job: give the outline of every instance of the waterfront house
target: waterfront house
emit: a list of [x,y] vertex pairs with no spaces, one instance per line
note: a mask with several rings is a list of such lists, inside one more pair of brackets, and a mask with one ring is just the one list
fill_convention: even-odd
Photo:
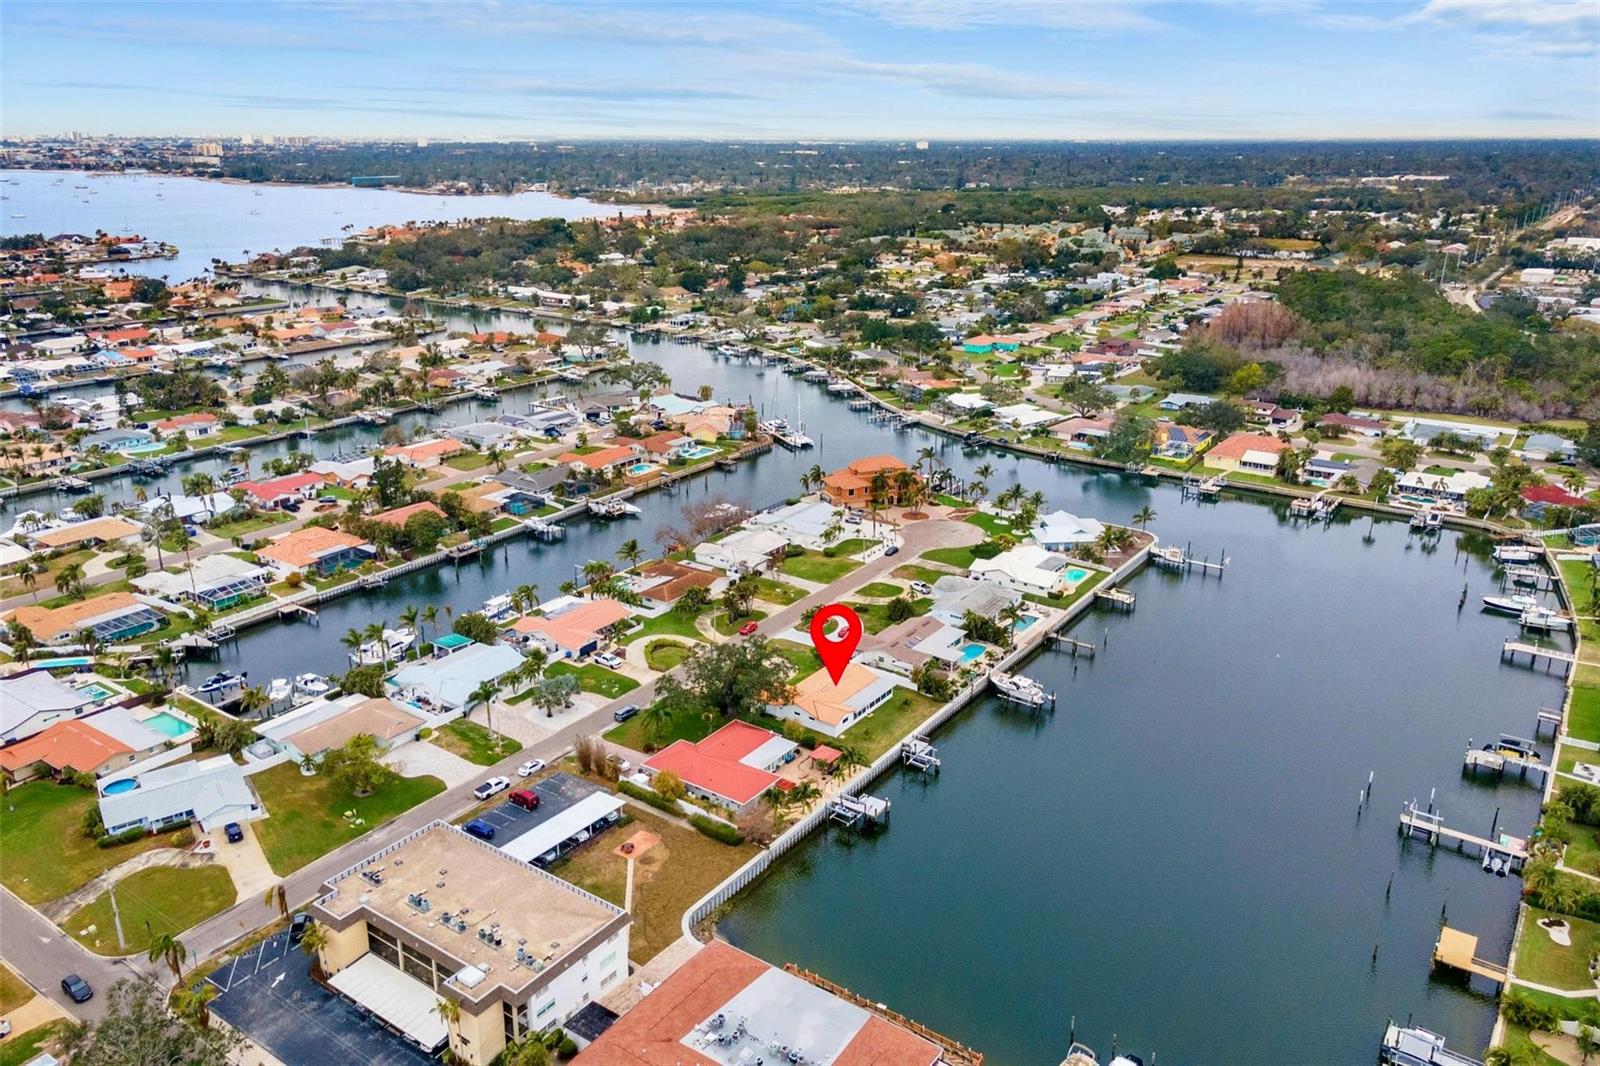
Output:
[[[904,461],[893,455],[878,455],[855,460],[846,466],[825,476],[822,488],[822,498],[835,505],[863,507],[871,502],[873,481],[881,473],[887,482],[882,502],[891,505],[901,504],[898,485],[899,473],[911,469]],[[913,474],[920,483],[920,476]]]
[[933,587],[933,603],[929,611],[929,615],[954,626],[963,625],[966,614],[970,612],[995,619],[1007,608],[1020,602],[1022,598],[1021,593],[991,581],[946,574],[935,581]]
[[858,662],[850,662],[836,684],[826,669],[820,668],[796,684],[785,702],[768,702],[767,710],[775,717],[793,720],[810,729],[837,739],[888,701],[897,687],[905,683],[898,677]]
[[1592,501],[1569,492],[1557,485],[1550,484],[1528,486],[1521,490],[1521,496],[1526,502],[1522,512],[1528,518],[1537,520],[1543,516],[1546,510],[1553,507],[1568,508],[1586,507],[1591,509],[1595,506]]
[[1070,446],[1081,450],[1092,451],[1097,444],[1109,436],[1113,422],[1109,417],[1092,418],[1074,417],[1053,424],[1050,428],[1051,434]]
[[1155,454],[1163,457],[1183,460],[1189,458],[1214,436],[1210,431],[1191,426],[1180,425],[1164,419],[1158,421],[1154,432],[1153,449]]
[[445,512],[433,502],[424,500],[378,512],[367,517],[369,521],[392,526],[401,529],[412,516],[419,514],[433,514],[442,520],[446,519]]
[[567,465],[574,473],[610,476],[622,468],[638,463],[646,452],[640,443],[631,442],[626,444],[619,444],[583,454],[568,452],[559,456],[557,461]]
[[307,471],[261,481],[242,481],[233,487],[242,493],[255,506],[263,508],[281,507],[284,502],[309,499],[318,494],[328,480],[326,475]]
[[1490,478],[1474,471],[1457,470],[1447,474],[1425,471],[1404,472],[1397,481],[1396,494],[1402,497],[1419,497],[1425,501],[1447,503],[1459,506],[1464,503],[1467,493],[1476,489],[1487,488],[1491,482]]
[[[234,759],[226,754],[199,761],[182,762],[103,782],[100,787],[99,808],[106,832],[113,835],[136,827],[157,833],[196,822],[202,832],[210,832],[230,822],[255,821],[267,814]],[[131,788],[122,784],[132,780]]]
[[154,435],[146,430],[130,427],[111,427],[85,436],[78,445],[85,453],[97,447],[108,453],[117,453],[147,447],[155,442]]
[[96,702],[90,695],[72,687],[43,670],[32,670],[0,679],[0,744],[10,744],[37,734],[57,724],[73,720],[91,711]]
[[126,642],[159,628],[164,623],[164,615],[127,592],[112,592],[56,607],[46,607],[32,604],[19,607],[3,616],[3,620],[17,622],[27,628],[38,642],[44,644],[74,644],[84,630],[91,631],[102,644]]
[[644,600],[661,605],[671,605],[690,588],[697,587],[711,591],[724,576],[721,572],[702,566],[693,566],[669,560],[660,560],[642,565],[630,580],[633,588]]
[[140,525],[116,516],[106,516],[39,530],[27,535],[28,542],[34,549],[46,551],[60,549],[65,550],[97,547],[113,544],[139,536],[143,530]]
[[1278,456],[1290,446],[1273,436],[1258,433],[1240,432],[1231,435],[1215,445],[1205,454],[1204,463],[1207,467],[1230,472],[1236,471],[1269,476],[1276,475]]
[[1059,412],[1047,410],[1030,403],[1022,402],[1006,406],[994,408],[991,413],[996,422],[1014,429],[1026,431],[1057,421],[1059,417]]
[[990,559],[975,559],[968,571],[975,578],[993,583],[1021,594],[1048,597],[1069,594],[1088,574],[1083,568],[1072,565],[1067,557],[1037,544],[1020,544]]
[[777,772],[796,752],[797,744],[777,734],[741,720],[732,720],[699,742],[678,740],[643,761],[642,770],[648,777],[664,771],[676,774],[690,794],[738,812],[751,808],[781,780]]
[[[911,617],[887,627],[875,634],[866,632],[861,638],[853,659],[864,666],[909,676],[913,670],[929,661],[935,647],[945,646],[945,631],[951,631],[964,642],[966,636],[959,630],[933,615]],[[934,646],[924,649],[921,645],[927,640]]]
[[318,475],[327,481],[344,488],[359,490],[367,487],[375,470],[375,460],[369,456],[349,461],[320,460],[308,466],[308,472]]
[[1320,487],[1330,487],[1347,474],[1355,476],[1356,468],[1354,463],[1325,456],[1315,456],[1307,461],[1300,475],[1307,484]]
[[150,426],[165,438],[181,432],[190,440],[205,439],[220,433],[224,425],[217,416],[208,412],[197,412],[172,417],[155,422]]
[[1040,517],[1037,524],[1031,532],[1032,539],[1038,544],[1052,551],[1068,551],[1075,547],[1094,542],[1105,530],[1104,524],[1091,518],[1081,518],[1063,510],[1058,509]]
[[153,571],[131,580],[140,591],[165,601],[186,600],[212,611],[226,610],[264,594],[273,577],[273,570],[226,553],[219,553],[195,558],[189,567],[175,572]]
[[256,730],[261,739],[246,749],[246,758],[261,761],[299,761],[306,756],[319,761],[328,752],[340,748],[357,735],[368,735],[374,738],[381,753],[386,753],[413,739],[426,723],[416,713],[387,697],[369,697],[353,692],[336,700],[317,699],[257,725]]
[[804,548],[820,551],[841,538],[848,527],[843,523],[844,514],[840,507],[822,501],[810,501],[783,506],[771,511],[760,512],[749,519],[750,527],[769,530]]
[[59,474],[79,460],[79,453],[74,449],[59,443],[22,445],[0,454],[0,471],[13,478],[38,477]]
[[9,785],[16,785],[37,776],[41,768],[57,774],[68,771],[102,776],[124,770],[164,753],[171,762],[193,751],[189,742],[175,743],[178,737],[194,738],[194,725],[189,722],[189,733],[169,734],[148,723],[159,715],[163,721],[185,722],[166,707],[153,713],[149,707],[135,708],[113,705],[81,717],[56,723],[31,736],[0,749],[0,769]]
[[[317,965],[329,988],[422,1050],[413,1057],[423,1062],[448,1046],[450,1060],[467,1066],[486,1066],[500,1059],[508,1044],[557,1028],[590,1003],[612,995],[628,975],[630,913],[531,865],[511,840],[504,850],[438,820],[387,845],[380,853],[331,878],[307,910],[325,934],[317,950]],[[455,1005],[448,1012],[437,1009],[441,999]],[[543,835],[537,826],[522,837]]]
[[756,573],[769,568],[782,558],[784,550],[789,542],[782,534],[763,528],[738,529],[719,540],[708,541],[695,546],[692,550],[697,561],[737,576],[748,573]]
[[305,526],[276,539],[266,547],[257,550],[256,554],[282,577],[295,573],[326,577],[343,570],[357,567],[372,557],[374,550],[370,544],[360,538],[338,530],[315,526]]
[[406,664],[394,675],[389,684],[390,695],[404,703],[414,703],[426,712],[434,714],[465,713],[474,703],[472,694],[483,682],[494,680],[520,667],[523,657],[517,650],[504,644],[472,644],[441,657],[422,659]]
[[465,446],[460,442],[446,437],[387,448],[383,453],[384,458],[398,461],[418,469],[430,469],[438,466],[447,458],[465,450]]
[[142,513],[152,516],[164,508],[170,509],[172,517],[186,523],[203,523],[229,516],[243,509],[243,505],[234,499],[231,493],[221,491],[198,496],[178,495],[162,495],[149,498],[139,507]]
[[610,597],[580,601],[553,614],[525,616],[517,619],[510,628],[527,642],[539,645],[554,658],[578,659],[597,651],[632,613],[628,606]]
[[650,456],[669,461],[695,446],[696,441],[684,434],[669,430],[660,432],[641,439],[639,443]]

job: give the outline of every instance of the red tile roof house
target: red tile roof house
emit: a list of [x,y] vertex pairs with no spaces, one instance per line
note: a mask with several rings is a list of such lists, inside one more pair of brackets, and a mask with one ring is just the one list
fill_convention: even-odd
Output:
[[241,482],[236,486],[256,506],[267,508],[279,506],[286,500],[310,499],[330,480],[324,475],[306,471],[260,482],[252,481]]
[[639,442],[623,445],[618,445],[581,455],[571,452],[562,454],[557,461],[568,465],[576,472],[610,473],[625,464],[630,465],[645,454],[645,448]]
[[598,650],[619,625],[632,616],[631,608],[614,599],[601,598],[583,602],[568,608],[553,616],[525,616],[516,620],[511,627],[516,633],[539,645],[555,657],[577,659]]
[[221,431],[223,423],[216,415],[205,412],[198,412],[173,417],[153,423],[152,428],[159,431],[163,436],[170,436],[181,431],[190,439],[209,437]]
[[454,439],[442,438],[439,439],[392,447],[385,450],[382,454],[387,458],[392,458],[419,469],[425,469],[437,466],[445,459],[464,449],[464,445]]
[[1556,485],[1544,484],[1529,486],[1521,490],[1521,496],[1528,503],[1524,508],[1524,514],[1533,518],[1541,516],[1545,510],[1551,507],[1573,508],[1578,507],[1594,507],[1593,502],[1581,496],[1575,495]]
[[422,501],[379,512],[367,517],[371,521],[401,527],[413,516],[420,513],[431,513],[445,519],[445,513],[435,504],[430,501]]
[[1245,433],[1236,433],[1212,447],[1205,455],[1203,461],[1205,466],[1225,471],[1236,471],[1270,476],[1275,474],[1278,455],[1289,447],[1276,437],[1261,434]]
[[781,779],[776,772],[796,750],[796,745],[779,735],[740,720],[733,720],[698,743],[680,739],[644,761],[642,769],[651,776],[664,771],[672,772],[681,779],[690,794],[739,812],[753,807],[768,789],[775,787]]

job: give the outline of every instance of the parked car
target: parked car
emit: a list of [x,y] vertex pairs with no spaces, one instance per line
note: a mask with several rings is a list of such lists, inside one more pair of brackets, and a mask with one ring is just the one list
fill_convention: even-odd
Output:
[[630,703],[614,712],[613,717],[616,722],[624,722],[630,719],[639,713],[639,706]]
[[885,550],[884,555],[887,557],[897,555],[899,551],[899,547],[896,545],[890,545]]
[[594,656],[595,663],[610,669],[619,669],[623,664],[623,660],[617,656],[609,653],[599,653]]
[[608,760],[615,768],[619,775],[631,772],[632,768],[631,764],[629,760],[618,755],[613,754],[608,756]]
[[299,911],[294,914],[291,921],[290,936],[290,942],[297,944],[302,940],[311,923],[311,917],[307,912]]
[[496,834],[495,827],[482,819],[473,819],[463,826],[464,831],[471,835],[487,841],[492,841]]
[[483,801],[510,787],[510,780],[503,776],[495,776],[474,789],[473,794],[477,800]]
[[78,975],[70,974],[62,979],[61,986],[64,992],[76,1003],[83,1003],[92,998],[93,994],[92,990],[88,983]]
[[758,625],[757,621],[753,620],[746,623],[739,628],[738,632],[740,636],[749,636],[753,634],[757,631]]
[[240,824],[236,822],[231,822],[225,825],[225,831],[226,839],[231,843],[239,843],[243,841],[244,837],[244,833]]
[[338,497],[331,494],[324,494],[318,497],[318,503],[325,505],[333,505],[338,503]]
[[540,797],[537,793],[530,790],[519,790],[511,791],[508,798],[511,803],[526,810],[532,811],[538,807],[540,802]]
[[544,769],[546,765],[545,761],[540,759],[532,759],[520,765],[517,771],[518,776],[524,778],[528,777]]
[[912,581],[909,586],[911,591],[919,595],[931,595],[933,591],[933,587],[928,583],[920,581]]
[[281,510],[293,513],[300,511],[300,504],[292,500],[287,500],[281,503]]

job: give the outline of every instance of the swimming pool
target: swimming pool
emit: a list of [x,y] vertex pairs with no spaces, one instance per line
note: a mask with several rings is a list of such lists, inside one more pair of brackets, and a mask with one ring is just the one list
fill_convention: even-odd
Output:
[[1067,580],[1075,584],[1080,582],[1090,575],[1088,570],[1081,568],[1074,567],[1068,569],[1064,575]]
[[703,445],[698,445],[690,449],[686,450],[681,453],[686,460],[696,460],[708,457],[716,454],[717,450],[713,448]]
[[87,657],[66,657],[41,660],[37,661],[34,665],[40,668],[48,670],[62,668],[89,666],[92,660]]
[[648,463],[637,463],[626,469],[628,474],[634,476],[642,476],[651,472],[657,468],[653,465]]
[[1026,614],[1021,616],[1014,622],[1013,627],[1015,632],[1021,632],[1025,630],[1038,620],[1038,616],[1030,614]]
[[112,690],[96,682],[83,686],[77,687],[76,691],[94,701],[100,701],[112,698],[115,694]]
[[143,720],[143,724],[170,738],[174,738],[186,735],[195,728],[190,723],[167,712],[163,711]]
[[136,789],[138,785],[136,779],[126,778],[107,783],[102,790],[103,795],[116,795]]
[[984,653],[985,649],[984,645],[977,643],[968,643],[962,647],[960,662],[964,665],[968,664],[980,657]]

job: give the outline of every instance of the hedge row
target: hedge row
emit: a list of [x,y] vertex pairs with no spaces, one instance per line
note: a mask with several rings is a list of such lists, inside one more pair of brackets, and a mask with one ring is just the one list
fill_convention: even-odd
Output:
[[652,790],[624,780],[616,782],[618,789],[625,794],[666,812],[676,815],[681,815],[681,810],[676,802],[667,798]]
[[713,839],[730,846],[737,846],[743,842],[743,838],[736,828],[728,824],[701,814],[690,815],[689,821],[699,831]]

